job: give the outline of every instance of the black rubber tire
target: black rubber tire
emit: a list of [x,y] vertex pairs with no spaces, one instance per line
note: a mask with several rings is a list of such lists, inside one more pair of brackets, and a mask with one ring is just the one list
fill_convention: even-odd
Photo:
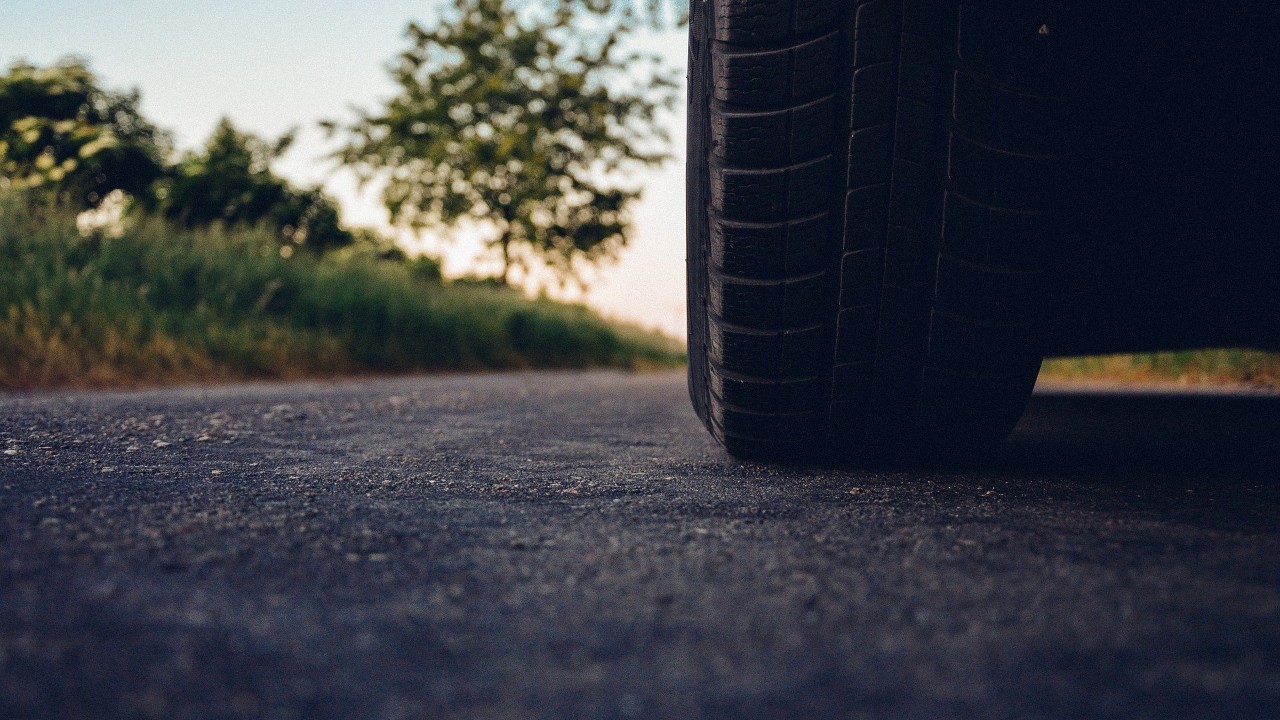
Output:
[[1016,11],[920,0],[710,0],[692,4],[689,83],[688,234],[689,382],[695,409],[716,438],[735,456],[770,459],[811,458],[818,454],[962,454],[989,448],[1009,433],[1025,406],[1041,362],[1043,252],[1054,229],[1053,184],[1062,150],[1062,99],[1053,91],[1059,51],[1053,8],[1038,2],[1020,3]]

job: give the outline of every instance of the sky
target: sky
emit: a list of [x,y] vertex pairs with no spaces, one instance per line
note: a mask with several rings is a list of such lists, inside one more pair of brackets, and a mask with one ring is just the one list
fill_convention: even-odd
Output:
[[[85,58],[109,89],[139,88],[145,116],[174,133],[179,150],[200,147],[220,118],[226,115],[239,127],[271,138],[299,127],[298,142],[274,169],[300,184],[322,183],[338,199],[348,224],[390,228],[375,192],[359,190],[352,177],[323,159],[332,145],[316,125],[322,119],[350,119],[352,107],[370,108],[395,93],[385,65],[407,46],[402,33],[410,19],[431,25],[440,4],[427,0],[220,0],[196,3],[185,0],[0,0],[0,62],[6,68],[19,58],[43,66],[71,53]],[[660,169],[646,170],[630,181],[644,188],[644,197],[634,210],[634,232],[617,265],[603,268],[584,300],[606,314],[684,337],[684,270],[683,115],[678,111],[664,118],[672,135],[674,160]],[[475,265],[479,245],[463,236],[447,246],[441,239],[401,237],[406,244],[444,254],[446,274],[462,274]],[[648,33],[640,40],[646,49],[663,54],[674,68],[684,66],[685,32]]]

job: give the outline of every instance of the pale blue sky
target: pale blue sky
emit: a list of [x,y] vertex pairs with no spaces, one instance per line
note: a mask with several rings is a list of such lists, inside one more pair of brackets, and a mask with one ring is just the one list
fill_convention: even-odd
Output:
[[[43,65],[69,54],[83,55],[111,89],[140,88],[144,112],[156,123],[174,132],[180,148],[199,146],[221,116],[228,116],[240,127],[273,137],[297,125],[304,129],[295,148],[277,167],[282,173],[302,183],[324,182],[339,199],[350,222],[372,226],[384,222],[376,198],[359,194],[350,179],[319,160],[327,146],[315,123],[323,118],[347,118],[349,105],[369,107],[392,92],[384,65],[406,46],[401,33],[410,18],[430,24],[438,4],[426,0],[218,0],[210,3],[152,0],[0,0],[0,61],[6,66],[19,58]],[[627,318],[683,336],[683,170],[679,161],[640,176],[647,196],[635,213],[637,231],[620,264],[606,271],[586,299],[609,314]],[[683,62],[683,32],[646,35],[644,43],[677,63]],[[465,243],[448,253],[448,269],[462,273],[477,249]],[[676,140],[675,154],[682,154],[683,118],[673,116],[668,120]]]

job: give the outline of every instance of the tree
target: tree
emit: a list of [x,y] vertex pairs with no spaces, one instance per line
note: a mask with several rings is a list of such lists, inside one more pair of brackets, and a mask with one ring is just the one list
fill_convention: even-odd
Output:
[[[518,11],[505,0],[455,0],[452,14],[432,29],[410,23],[406,33],[412,44],[390,68],[399,93],[376,112],[360,112],[355,122],[343,128],[346,144],[334,154],[363,180],[384,182],[383,199],[395,223],[413,229],[449,227],[468,222],[488,229],[488,243],[501,255],[503,284],[510,282],[512,270],[541,262],[566,278],[578,279],[579,264],[613,257],[625,243],[629,226],[628,209],[640,191],[613,183],[620,172],[663,161],[666,137],[656,120],[657,111],[671,103],[675,81],[656,69],[655,58],[621,50],[630,23],[593,14],[594,23],[614,23],[605,32],[577,33],[576,20],[582,16],[569,1],[554,11],[525,7]],[[655,64],[642,80],[633,80],[647,61]]]
[[202,152],[187,154],[173,169],[163,191],[157,194],[157,206],[166,218],[190,227],[205,226],[219,222],[227,225],[267,223],[279,231],[283,242],[319,251],[348,244],[352,241],[352,234],[341,226],[337,207],[319,188],[298,189],[273,173],[270,164],[288,149],[294,137],[290,133],[272,142],[239,130],[225,117],[219,122]]
[[0,187],[28,191],[44,199],[82,209],[94,208],[112,191],[119,190],[134,196],[148,195],[154,181],[162,175],[171,144],[168,135],[143,118],[139,110],[139,93],[135,90],[124,93],[103,90],[83,59],[69,58],[42,69],[23,62],[15,63],[0,80]]
[[624,25],[629,26],[641,25],[659,29],[687,24],[689,12],[689,0],[561,0],[562,5],[574,9],[578,9],[621,20]]

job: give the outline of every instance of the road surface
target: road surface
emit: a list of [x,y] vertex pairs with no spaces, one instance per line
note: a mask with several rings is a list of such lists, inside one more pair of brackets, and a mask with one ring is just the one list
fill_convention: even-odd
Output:
[[1280,402],[1276,397],[1099,393],[1040,394],[997,463],[984,469],[888,471],[737,463],[716,448],[691,413],[681,375],[592,372],[406,378],[101,393],[79,392],[0,396],[0,718],[497,718],[1047,717],[1262,718],[1280,714]]

